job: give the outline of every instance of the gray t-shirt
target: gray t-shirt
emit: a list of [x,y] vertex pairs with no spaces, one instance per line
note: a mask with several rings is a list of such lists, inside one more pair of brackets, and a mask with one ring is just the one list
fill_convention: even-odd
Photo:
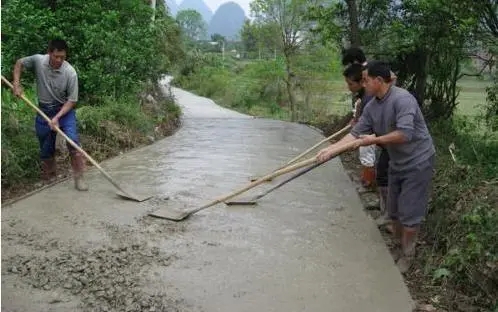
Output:
[[65,103],[67,101],[77,102],[78,98],[78,78],[75,69],[65,60],[59,69],[53,69],[49,63],[49,55],[36,54],[22,58],[21,61],[24,67],[35,72],[37,83],[37,89],[38,99],[40,103],[50,104],[55,100],[61,103]]
[[374,97],[366,106],[359,120],[351,130],[351,134],[356,137],[362,134],[370,134],[374,133],[377,136],[382,136],[396,130],[402,131],[405,135],[408,141],[401,144],[390,144],[385,146],[390,158],[390,167],[396,171],[406,171],[414,168],[419,164],[435,154],[435,148],[430,134],[419,106],[415,98],[406,90],[392,85],[384,97],[380,100]]

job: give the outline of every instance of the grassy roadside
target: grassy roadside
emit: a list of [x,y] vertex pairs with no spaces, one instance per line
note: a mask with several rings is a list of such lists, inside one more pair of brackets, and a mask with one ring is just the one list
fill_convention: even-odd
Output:
[[[404,277],[411,294],[418,304],[418,311],[454,312],[496,312],[498,293],[498,245],[494,242],[498,236],[498,180],[496,179],[498,170],[497,156],[498,146],[497,135],[493,138],[462,127],[456,127],[451,123],[440,123],[429,127],[437,148],[437,161],[430,210],[423,228],[422,235],[419,239],[416,260],[413,267]],[[341,160],[352,181],[362,190],[359,194],[367,213],[375,219],[381,211],[372,208],[372,199],[377,197],[375,190],[365,190],[358,179],[361,173],[357,150],[341,154]],[[318,125],[327,136],[343,127],[347,118],[332,124],[324,124]],[[390,234],[381,231],[387,245],[392,247],[395,243]],[[450,144],[454,149],[455,162],[448,148]],[[474,148],[481,157],[478,162],[475,158]]]
[[[148,86],[139,95],[116,98],[109,98],[100,106],[91,106],[86,103],[79,103],[76,109],[81,139],[82,148],[98,162],[135,148],[149,144],[163,137],[170,135],[179,127],[181,110],[176,104],[171,93],[164,94],[157,86]],[[21,100],[14,97],[9,89],[2,88],[2,203],[6,202],[41,187],[47,185],[39,179],[39,147],[34,128],[35,111]],[[58,181],[71,175],[69,157],[64,139],[58,136],[56,155],[58,174]],[[33,88],[27,88],[25,92],[26,97],[36,104],[36,99]],[[91,167],[90,162],[86,164]]]

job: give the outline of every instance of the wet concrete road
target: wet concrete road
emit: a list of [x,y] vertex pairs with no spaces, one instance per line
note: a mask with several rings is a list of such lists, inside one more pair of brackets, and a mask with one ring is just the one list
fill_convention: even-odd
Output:
[[[178,89],[173,89],[185,114],[182,128],[173,136],[103,163],[102,167],[121,183],[138,192],[154,194],[154,199],[139,203],[116,198],[114,187],[95,169],[86,174],[92,190],[84,194],[73,190],[71,181],[61,183],[2,209],[2,311],[273,311],[412,312],[413,303],[398,271],[375,225],[362,210],[360,200],[337,158],[266,196],[255,207],[213,206],[180,223],[146,217],[146,213],[164,205],[196,207],[245,185],[251,175],[267,173],[323,138],[319,133],[305,126],[277,121],[251,118],[222,108],[207,100]],[[266,188],[261,186],[245,195],[257,194]]]

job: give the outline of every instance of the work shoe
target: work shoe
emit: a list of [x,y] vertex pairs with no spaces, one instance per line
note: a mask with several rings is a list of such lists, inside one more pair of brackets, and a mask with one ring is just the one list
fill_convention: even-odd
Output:
[[48,159],[42,159],[41,162],[41,179],[47,182],[53,182],[56,178],[56,162],[54,158],[50,158]]
[[83,173],[85,166],[85,162],[83,158],[83,155],[77,151],[71,153],[71,166],[72,166],[75,189],[79,190],[80,191],[86,191],[89,189],[87,184],[85,182],[83,177]]
[[375,182],[375,168],[373,167],[368,167],[364,166],[362,170],[361,179],[362,185],[365,187],[372,187]]

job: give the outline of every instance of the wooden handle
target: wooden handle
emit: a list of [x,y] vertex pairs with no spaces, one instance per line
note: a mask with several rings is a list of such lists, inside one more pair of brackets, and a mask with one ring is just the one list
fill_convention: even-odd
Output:
[[285,168],[301,158],[313,150],[317,147],[326,142],[333,139],[341,134],[351,128],[351,124],[350,126],[349,124],[343,128],[335,133],[324,139],[308,149],[299,155],[295,157],[282,166],[278,168],[273,172],[275,172],[284,168]]
[[318,163],[318,162],[314,164],[297,173],[269,189],[263,193],[258,195],[252,200],[250,201],[255,201],[265,196],[271,192],[279,188],[297,178],[310,171],[323,164],[325,163]]
[[[80,147],[63,132],[59,127],[55,126],[57,133],[64,137],[65,140],[76,149],[86,157],[94,166],[98,168],[111,183],[117,188],[121,191],[126,194],[127,192],[125,191],[116,183],[114,181],[94,159],[89,155]],[[42,111],[28,99],[22,94],[21,99],[23,100],[30,106],[38,112],[46,121],[50,123],[51,119]],[[2,81],[6,84],[12,89],[15,87],[2,75],[1,77]]]
[[272,179],[278,176],[283,175],[290,172],[298,169],[318,162],[315,156],[312,158],[308,159],[282,169],[278,170],[259,179],[234,192],[216,200],[217,203],[223,202],[242,193],[259,185],[263,183],[268,179]]
[[[319,142],[305,151],[299,155],[292,159],[284,165],[284,167],[287,166],[293,163],[305,155],[312,151],[319,146],[324,143],[333,139],[347,130],[352,126],[348,124],[348,125],[343,128],[335,133]],[[279,168],[279,169],[283,168],[283,167]]]
[[[188,213],[192,214],[222,202],[224,202],[236,196],[265,182],[265,181],[290,172],[306,166],[319,163],[316,157],[313,157],[306,160],[302,161],[290,166],[283,168],[265,176],[251,183],[240,189],[222,197],[214,200],[213,201]],[[347,143],[340,146],[335,149],[331,157],[333,158],[340,154],[357,146],[360,139],[355,140]]]
[[309,165],[317,162],[316,156],[309,159],[276,171],[248,184],[240,189],[229,194],[214,200],[213,201],[190,212],[191,213],[195,213],[199,211],[207,208],[217,204],[223,202],[259,185],[263,183],[268,179],[272,179],[273,178],[287,173]]

